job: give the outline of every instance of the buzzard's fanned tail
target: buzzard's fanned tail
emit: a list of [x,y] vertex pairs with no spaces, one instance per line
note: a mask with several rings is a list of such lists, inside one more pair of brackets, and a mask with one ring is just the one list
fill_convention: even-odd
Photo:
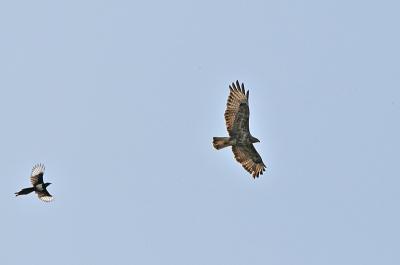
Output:
[[231,145],[230,142],[230,137],[213,137],[213,147],[218,150],[222,149]]

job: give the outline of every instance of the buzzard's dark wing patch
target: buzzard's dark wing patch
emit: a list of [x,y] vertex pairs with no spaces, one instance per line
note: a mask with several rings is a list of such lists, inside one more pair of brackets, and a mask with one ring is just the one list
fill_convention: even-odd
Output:
[[243,146],[232,146],[232,151],[234,154],[236,161],[240,163],[246,171],[252,174],[253,178],[258,178],[260,174],[262,175],[265,170],[266,167],[263,162],[260,155],[258,153],[254,147],[252,143],[248,145]]
[[34,166],[31,173],[30,179],[32,186],[43,183],[43,175],[45,170],[44,165],[39,164],[39,165]]

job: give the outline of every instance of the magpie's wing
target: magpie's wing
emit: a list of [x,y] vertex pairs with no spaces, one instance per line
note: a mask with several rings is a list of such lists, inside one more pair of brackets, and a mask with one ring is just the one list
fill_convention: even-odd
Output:
[[35,191],[35,192],[38,196],[38,198],[45,202],[50,202],[55,198],[45,189],[41,191]]
[[43,176],[45,169],[44,165],[39,164],[35,166],[34,166],[32,170],[30,178],[32,186],[43,183]]

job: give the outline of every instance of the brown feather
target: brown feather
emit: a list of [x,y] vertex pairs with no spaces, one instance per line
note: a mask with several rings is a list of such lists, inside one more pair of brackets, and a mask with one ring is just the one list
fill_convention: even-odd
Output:
[[[235,134],[236,132],[245,130],[247,133],[249,129],[248,125],[243,127],[243,123],[244,124],[248,124],[249,115],[248,104],[248,100],[245,93],[244,84],[242,84],[242,90],[238,81],[236,81],[236,87],[234,82],[230,87],[230,93],[228,97],[227,103],[227,107],[224,115],[227,129],[229,134]],[[242,103],[244,106],[241,107]]]
[[238,163],[242,164],[243,168],[249,173],[253,175],[253,178],[258,177],[264,171],[266,167],[263,162],[260,155],[258,153],[252,144],[245,146],[232,146],[232,151],[234,154],[235,158]]
[[250,114],[248,98],[249,100],[249,91],[246,92],[243,82],[241,85],[237,79],[236,86],[234,82],[229,86],[230,92],[227,100],[225,113],[224,114],[226,126],[230,137],[225,138],[223,137],[213,137],[213,146],[218,150],[228,146],[232,146],[232,151],[234,154],[236,161],[240,163],[246,171],[252,174],[253,178],[258,178],[260,174],[262,175],[266,167],[252,143],[259,142],[256,138],[252,137],[249,130],[249,118]]

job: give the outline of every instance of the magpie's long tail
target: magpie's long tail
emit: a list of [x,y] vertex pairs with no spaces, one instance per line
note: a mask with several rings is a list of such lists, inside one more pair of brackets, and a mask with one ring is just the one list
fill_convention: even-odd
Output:
[[25,188],[20,191],[15,193],[16,195],[17,196],[22,195],[26,195],[34,191],[34,188],[32,187],[28,188]]

